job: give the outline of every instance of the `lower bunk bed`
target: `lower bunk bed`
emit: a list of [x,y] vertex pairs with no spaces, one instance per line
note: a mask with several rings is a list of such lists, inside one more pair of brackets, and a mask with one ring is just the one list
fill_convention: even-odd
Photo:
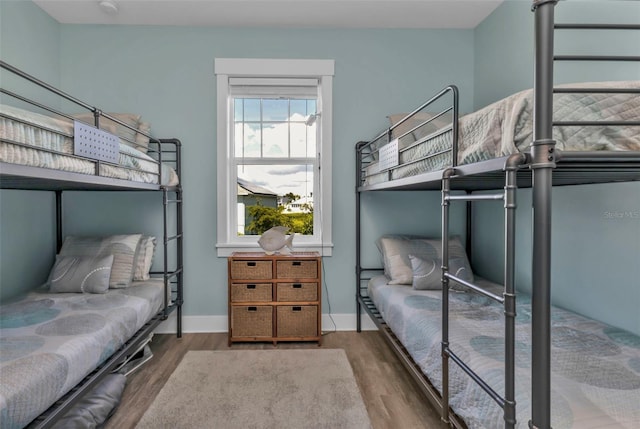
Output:
[[129,354],[124,351],[136,349],[147,341],[153,330],[165,317],[165,288],[163,279],[152,279],[145,281],[136,281],[126,288],[109,290],[104,293],[54,293],[44,287],[3,304],[0,310],[0,405],[0,426],[4,428],[21,428],[33,421],[33,426],[39,426],[40,420],[33,420],[42,415],[41,420],[46,420],[47,409],[70,393],[74,393],[83,380],[101,366],[111,371],[127,360]]
[[[640,428],[640,337],[630,333],[557,307],[551,307],[551,331],[552,359],[551,422],[553,428]],[[391,284],[388,276],[380,274],[370,279],[361,299],[367,310],[377,323],[410,357],[412,369],[421,372],[425,383],[436,397],[442,392],[441,324],[442,290],[417,290],[407,284]],[[500,394],[504,395],[504,307],[471,291],[451,290],[449,294],[449,336],[451,349]],[[451,421],[455,426],[473,428],[496,428],[504,425],[502,408],[456,365],[451,365],[449,379],[450,405],[454,415]],[[526,416],[531,416],[531,298],[519,293],[516,323],[516,414],[519,418],[516,427],[528,428]],[[476,277],[475,283],[499,295],[504,287]]]

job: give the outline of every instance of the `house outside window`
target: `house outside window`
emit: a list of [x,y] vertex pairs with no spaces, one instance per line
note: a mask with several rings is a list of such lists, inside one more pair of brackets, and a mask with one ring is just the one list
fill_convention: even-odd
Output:
[[334,65],[332,60],[220,59],[216,59],[215,70],[217,83],[218,215],[217,223],[218,233],[217,245],[219,256],[228,256],[234,251],[260,250],[257,241],[263,232],[273,226],[284,225],[297,234],[293,242],[295,251],[315,250],[328,257],[331,253],[331,122],[332,81]]

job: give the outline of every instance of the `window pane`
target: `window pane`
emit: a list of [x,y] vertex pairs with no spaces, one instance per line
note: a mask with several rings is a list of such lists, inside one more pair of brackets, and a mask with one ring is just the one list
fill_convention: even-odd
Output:
[[302,99],[290,99],[291,120],[295,120],[294,117],[301,117],[303,118],[307,116],[307,101]]
[[298,165],[244,165],[238,166],[237,205],[245,208],[238,210],[237,229],[239,235],[260,235],[271,227],[280,225],[289,227],[292,232],[303,235],[313,235],[313,166],[308,163]]
[[313,99],[309,99],[308,101],[307,99],[307,113],[308,115],[315,114],[318,112],[316,110],[317,100]]
[[243,119],[243,100],[241,99],[234,99],[234,120],[235,122],[242,121]]
[[290,123],[291,137],[291,157],[315,157],[315,138],[316,128],[315,124],[308,126],[304,123]]
[[244,121],[260,121],[260,99],[244,99]]
[[288,105],[289,99],[263,99],[263,114],[262,121],[287,121],[289,116]]
[[289,137],[288,125],[287,121],[282,123],[272,124],[263,124],[263,139],[264,144],[262,157],[289,157],[288,145]]
[[235,149],[235,157],[261,157],[261,132],[259,123],[236,123],[235,130],[236,134],[235,139],[236,148]]

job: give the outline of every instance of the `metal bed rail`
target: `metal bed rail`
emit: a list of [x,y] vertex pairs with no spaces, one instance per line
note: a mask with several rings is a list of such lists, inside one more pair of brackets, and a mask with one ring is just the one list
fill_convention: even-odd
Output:
[[[101,118],[109,120],[135,133],[148,138],[150,142],[158,143],[154,148],[152,144],[147,148],[125,136],[117,135],[117,137],[141,152],[148,152],[153,160],[134,154],[126,154],[130,157],[147,162],[156,163],[159,173],[141,170],[98,159],[90,158],[43,148],[37,149],[54,154],[90,161],[95,163],[94,174],[100,177],[100,165],[104,163],[117,166],[124,169],[136,171],[143,171],[157,176],[160,184],[163,158],[162,144],[148,133],[132,126],[121,120],[79,99],[68,94],[0,59],[0,68],[5,70],[32,84],[60,97],[89,112],[93,113],[94,121],[92,125],[101,130]],[[5,88],[0,88],[0,93],[63,118],[73,121],[84,122],[65,112],[16,93]],[[7,140],[2,140],[8,143],[29,148],[30,146]],[[73,137],[52,129],[48,131],[68,137]]]
[[[416,163],[451,152],[450,166],[456,167],[458,158],[458,143],[459,95],[458,89],[454,84],[445,88],[374,138],[367,142],[362,142],[357,145],[356,156],[360,165],[359,173],[356,179],[358,186],[362,185],[369,176],[365,171],[366,167],[376,164],[381,165],[375,174],[386,173],[390,181],[392,172],[398,167]],[[428,144],[432,140],[447,133],[451,133],[450,146],[437,152],[431,153],[420,158],[404,164],[399,164],[399,155],[420,144]],[[401,148],[393,147],[389,154],[383,151],[384,146],[396,144],[420,129],[448,115],[452,116],[450,125],[443,127],[437,131],[414,141],[406,147]],[[421,112],[425,112],[427,108],[436,106],[440,102],[445,102],[445,106],[435,110],[439,110],[428,117],[418,119],[416,125],[412,124],[411,128],[397,132],[400,127],[412,119],[416,119]]]

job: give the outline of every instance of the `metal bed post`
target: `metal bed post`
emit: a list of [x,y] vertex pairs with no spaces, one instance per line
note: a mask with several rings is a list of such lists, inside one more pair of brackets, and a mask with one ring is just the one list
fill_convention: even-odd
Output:
[[179,236],[177,253],[178,251],[178,269],[179,269],[177,281],[177,299],[179,303],[177,310],[177,337],[182,338],[182,306],[184,301],[183,292],[184,292],[183,285],[183,275],[184,271],[183,264],[183,219],[182,215],[183,195],[181,187],[176,191],[177,207],[177,224],[178,230],[177,232]]
[[355,179],[356,207],[355,213],[356,213],[356,264],[355,268],[356,274],[356,318],[357,332],[361,332],[362,326],[362,316],[361,314],[362,308],[360,300],[360,290],[362,270],[361,263],[361,196],[359,191],[360,181],[360,174],[362,166],[361,153],[362,149],[366,142],[359,142],[356,146],[356,175]]
[[504,300],[505,328],[505,398],[503,410],[504,414],[505,427],[514,428],[516,423],[515,380],[515,322],[516,314],[515,268],[516,209],[517,175],[518,168],[526,159],[525,154],[514,154],[509,157],[506,163],[505,174],[505,193],[504,198],[505,220],[504,244],[505,248],[504,265],[504,290],[503,294]]
[[442,181],[442,216],[441,223],[442,227],[441,236],[442,249],[441,253],[442,257],[442,316],[442,340],[441,344],[442,368],[442,401],[441,418],[443,422],[449,423],[449,317],[449,279],[447,275],[448,271],[449,251],[449,210],[450,202],[449,198],[451,190],[450,187],[450,179],[456,170],[449,168],[443,172]]
[[[163,211],[163,251],[164,249],[163,262],[164,266],[162,272],[164,281],[165,291],[171,291],[171,279],[175,277],[176,287],[176,299],[175,301],[177,313],[177,337],[182,338],[182,306],[184,301],[183,292],[183,277],[184,269],[183,265],[184,261],[183,256],[183,238],[184,240],[182,211],[183,205],[183,196],[181,184],[174,187],[162,187]],[[159,139],[157,143],[162,153],[162,144],[172,144],[175,148],[175,154],[176,170],[179,175],[181,172],[181,142],[177,139]],[[168,227],[168,210],[169,204],[176,204],[176,228],[175,235],[170,237]],[[170,272],[168,262],[169,242],[176,239],[176,269]],[[165,292],[164,319],[168,318],[169,312],[169,296]],[[175,199],[169,199],[169,192],[175,193]]]
[[63,196],[61,190],[55,190],[56,218],[56,253],[59,253],[62,247],[63,241]]
[[552,137],[553,101],[554,8],[558,0],[535,0],[532,9],[535,14],[535,51],[533,141],[531,150],[533,231],[532,274],[532,413],[529,428],[550,429],[551,390],[550,373],[551,355],[550,344],[550,296],[552,173],[555,166],[555,142]]

